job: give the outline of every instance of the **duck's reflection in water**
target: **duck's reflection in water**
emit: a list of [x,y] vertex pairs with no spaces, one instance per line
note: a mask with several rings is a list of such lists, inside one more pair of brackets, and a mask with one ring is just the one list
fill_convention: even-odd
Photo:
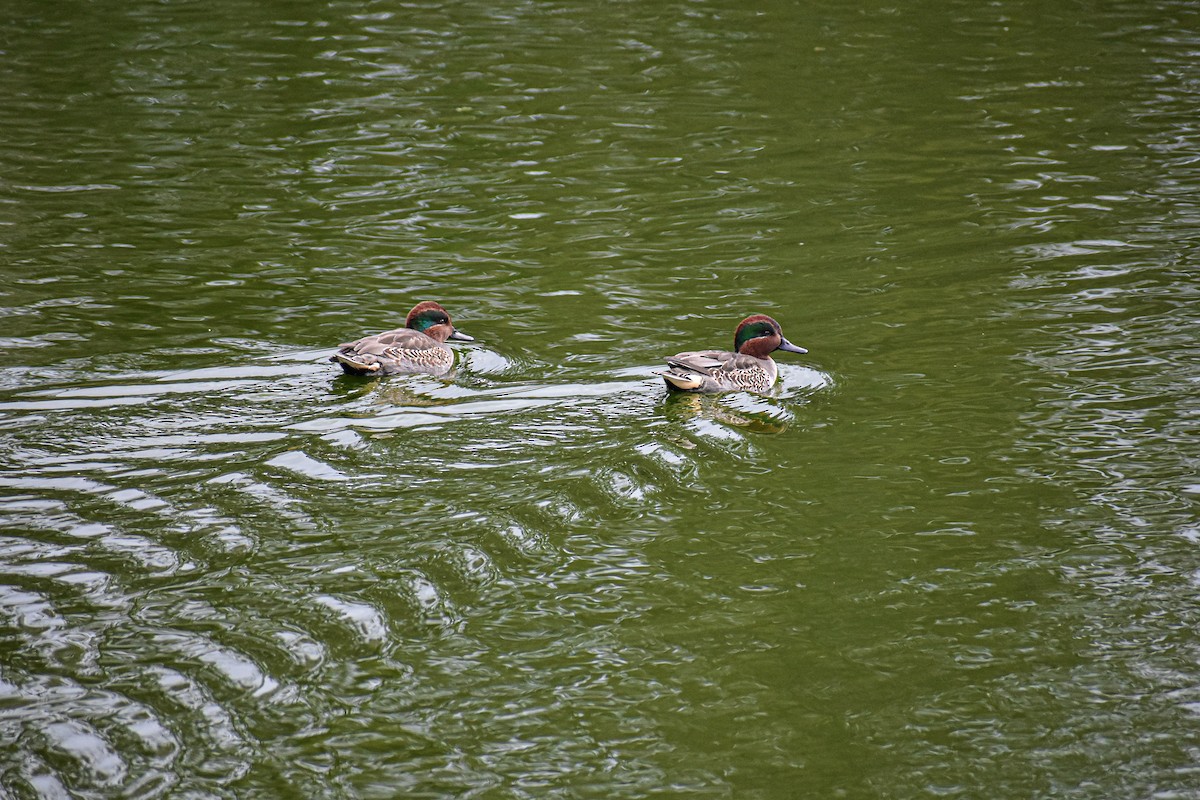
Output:
[[778,434],[787,430],[793,418],[792,413],[783,407],[764,398],[752,397],[748,395],[728,395],[716,396],[673,392],[668,394],[664,404],[664,414],[669,419],[683,420],[702,419],[753,433],[768,434]]

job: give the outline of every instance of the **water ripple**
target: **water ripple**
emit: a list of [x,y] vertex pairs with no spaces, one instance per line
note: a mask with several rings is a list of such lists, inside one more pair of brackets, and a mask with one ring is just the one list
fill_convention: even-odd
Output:
[[[63,11],[15,0],[5,32],[0,150],[0,652],[0,795],[31,796],[713,796],[924,796],[986,785],[995,797],[1046,796],[1067,785],[1086,797],[1194,795],[1196,508],[1197,91],[1193,9],[1174,0],[1096,8],[952,2],[943,16],[853,5],[509,2],[289,9],[150,3]],[[784,361],[772,395],[670,396],[653,371],[664,353],[728,343],[735,320],[756,310],[776,315],[814,355]],[[337,342],[400,324],[414,300],[441,299],[470,334],[449,377],[344,377],[326,359]]]

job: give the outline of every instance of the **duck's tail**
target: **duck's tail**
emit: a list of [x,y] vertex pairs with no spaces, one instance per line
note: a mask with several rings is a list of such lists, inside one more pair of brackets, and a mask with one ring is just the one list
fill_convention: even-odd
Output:
[[368,361],[358,354],[339,352],[330,357],[331,362],[338,363],[347,374],[360,375],[370,375],[375,374],[381,369],[381,365],[377,362]]
[[663,377],[668,387],[682,391],[695,391],[699,390],[703,383],[704,376],[693,373],[683,373],[672,371],[662,371],[654,373]]

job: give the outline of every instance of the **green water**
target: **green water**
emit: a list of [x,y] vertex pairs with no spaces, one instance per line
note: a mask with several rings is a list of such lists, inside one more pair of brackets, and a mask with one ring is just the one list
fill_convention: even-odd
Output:
[[[1200,9],[1191,2],[1041,3],[535,2],[55,3],[12,0],[0,29],[0,797],[625,798],[1176,798],[1200,796],[1200,447],[1196,438],[1200,295]],[[654,373],[666,353],[730,345],[738,319],[768,312],[809,355],[779,354],[781,384],[773,396],[669,397]],[[421,299],[439,299],[469,335],[450,378],[348,379],[325,360],[338,343],[392,327]]]

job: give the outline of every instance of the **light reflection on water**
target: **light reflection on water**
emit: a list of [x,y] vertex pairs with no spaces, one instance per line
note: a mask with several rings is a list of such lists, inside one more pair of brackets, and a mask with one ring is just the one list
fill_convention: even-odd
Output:
[[[0,606],[33,655],[9,663],[12,702],[39,694],[37,675],[44,668],[76,675],[84,663],[124,688],[86,701],[118,719],[145,719],[157,737],[153,759],[107,731],[50,704],[43,713],[46,761],[27,760],[29,786],[62,774],[98,789],[131,784],[130,760],[165,786],[183,770],[187,751],[202,747],[222,782],[274,758],[239,730],[259,728],[283,709],[303,720],[309,706],[358,689],[325,672],[354,653],[380,659],[385,673],[411,660],[414,637],[469,636],[471,620],[498,608],[534,575],[564,592],[532,619],[624,615],[625,584],[653,570],[641,555],[624,547],[562,540],[619,517],[635,519],[689,461],[676,450],[709,440],[723,453],[740,441],[726,429],[786,428],[787,406],[828,380],[816,370],[790,367],[777,398],[709,399],[685,412],[677,446],[647,438],[614,464],[604,432],[614,424],[644,426],[666,395],[650,366],[625,368],[593,383],[532,383],[510,375],[509,361],[470,350],[454,378],[347,379],[324,361],[327,351],[280,354],[251,365],[117,375],[10,393],[0,409],[11,429],[20,430],[22,417],[45,430],[46,414],[56,415],[57,436],[37,444],[30,438],[10,454],[18,468],[2,475],[4,528],[5,575],[31,589],[6,591]],[[591,635],[565,648],[535,649],[527,658],[576,661],[575,647],[614,649]],[[515,730],[562,705],[558,699],[512,710]],[[485,487],[446,501],[436,488],[449,474]],[[391,447],[390,438],[409,429],[448,445]],[[607,705],[605,691],[581,687],[574,701]],[[339,537],[351,517],[361,540],[350,550]],[[591,469],[581,470],[572,453],[584,448],[598,455]],[[519,662],[489,667],[507,684]],[[433,670],[439,651],[422,645]],[[467,662],[479,670],[482,649]],[[312,500],[333,494],[332,506]]]

